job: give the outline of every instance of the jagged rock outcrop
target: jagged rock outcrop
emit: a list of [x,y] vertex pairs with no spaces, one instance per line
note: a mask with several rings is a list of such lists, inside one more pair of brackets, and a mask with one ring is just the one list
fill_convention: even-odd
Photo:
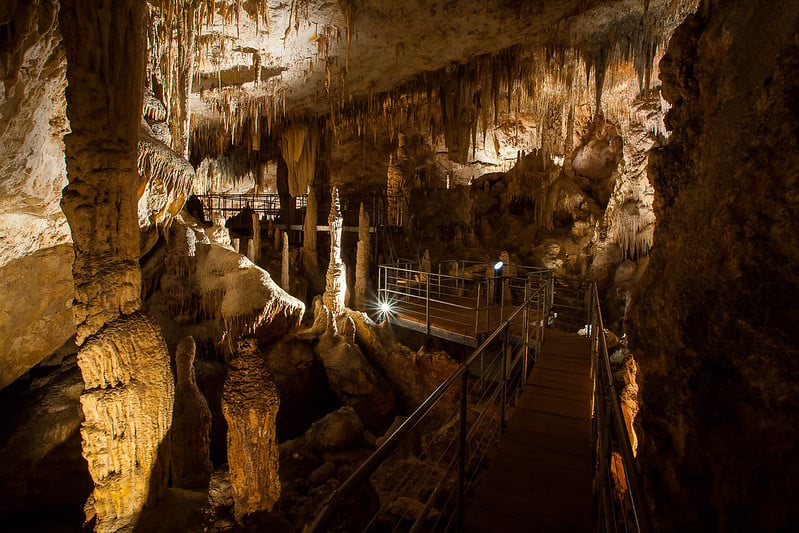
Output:
[[[363,313],[348,311],[348,319],[352,321],[359,344],[363,349],[368,361],[392,383],[403,408],[411,411],[420,405],[435,389],[439,385],[457,369],[458,364],[443,352],[428,353],[422,347],[417,353],[395,341],[387,328],[387,322],[377,325]],[[443,401],[440,405],[439,414],[451,412],[452,406]],[[451,402],[456,399],[458,391],[454,390],[447,397]]]
[[776,0],[765,10],[759,2],[705,0],[674,34],[660,66],[663,96],[673,105],[665,120],[672,134],[668,144],[650,154],[649,174],[655,189],[655,210],[658,220],[650,262],[628,312],[630,346],[641,369],[641,393],[639,462],[658,529],[786,531],[799,521],[799,467],[795,455],[799,424],[799,350],[796,339],[799,250],[799,191],[796,178],[799,174],[799,9],[794,1]]
[[174,386],[167,347],[155,322],[139,312],[116,319],[85,341],[77,357],[86,389],[80,399],[85,420],[82,425],[83,453],[95,484],[92,505],[97,520],[95,527],[97,531],[115,531],[131,527],[137,520],[146,503],[157,500],[165,487],[168,474],[169,438],[174,398]]
[[175,356],[176,378],[175,401],[171,437],[171,470],[172,486],[189,489],[207,490],[212,471],[212,465],[210,459],[210,435],[212,415],[207,402],[197,386],[195,377],[194,362],[196,348],[193,338],[188,337],[179,342]]
[[[315,347],[315,351],[324,365],[330,385],[342,404],[353,407],[358,414],[369,427],[382,427],[393,417],[396,406],[396,400],[393,387],[368,361],[355,341],[354,336],[338,335],[336,326],[331,323]],[[352,321],[347,317],[346,322]]]
[[169,344],[175,346],[184,336],[191,335],[204,352],[212,346],[217,353],[212,355],[221,359],[232,350],[236,339],[244,335],[254,335],[265,342],[279,337],[300,322],[305,310],[304,304],[281,289],[264,270],[230,248],[210,241],[202,224],[178,216],[171,223],[162,264],[157,257],[145,265],[147,283],[158,287],[145,306],[163,325]]
[[278,448],[276,434],[276,420],[280,402],[277,385],[267,369],[264,361],[257,352],[257,341],[250,339],[239,340],[236,352],[230,361],[230,369],[226,378],[222,400],[222,410],[228,425],[228,460],[235,504],[234,511],[237,520],[250,513],[271,509],[279,497],[281,488],[278,472]]

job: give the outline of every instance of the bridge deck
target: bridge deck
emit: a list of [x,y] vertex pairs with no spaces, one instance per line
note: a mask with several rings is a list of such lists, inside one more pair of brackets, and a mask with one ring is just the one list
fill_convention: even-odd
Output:
[[495,531],[512,532],[547,531],[570,532],[589,531],[593,525],[592,488],[590,346],[586,337],[547,329],[542,352],[538,357],[489,470],[481,474],[481,481],[466,518],[466,531],[474,532]]

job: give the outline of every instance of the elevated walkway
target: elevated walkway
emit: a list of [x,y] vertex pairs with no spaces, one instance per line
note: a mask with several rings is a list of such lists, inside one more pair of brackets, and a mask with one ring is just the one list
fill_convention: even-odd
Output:
[[591,357],[589,340],[584,336],[550,329],[546,337],[491,465],[480,477],[479,485],[466,518],[465,531],[480,533],[489,531],[518,532],[587,532],[593,529],[591,426]]
[[[378,301],[384,316],[392,323],[402,327],[476,348],[487,335],[497,329],[532,292],[540,286],[551,283],[551,271],[516,265],[504,265],[501,271],[493,269],[495,264],[454,260],[440,263],[434,268],[410,261],[402,261],[389,265],[379,265]],[[541,319],[548,308],[543,301],[536,301],[535,307],[524,314],[516,314],[509,325],[513,342],[521,342],[525,320],[536,321]]]

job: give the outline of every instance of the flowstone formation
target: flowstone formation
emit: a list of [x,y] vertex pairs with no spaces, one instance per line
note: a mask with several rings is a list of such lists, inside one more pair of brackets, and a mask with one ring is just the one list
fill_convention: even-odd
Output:
[[799,249],[799,192],[796,179],[799,174],[799,41],[799,11],[795,2],[778,0],[764,10],[756,1],[706,1],[675,33],[660,67],[664,96],[673,106],[665,121],[672,133],[668,144],[650,154],[649,172],[655,191],[655,210],[658,220],[650,262],[628,312],[631,346],[641,370],[641,393],[639,462],[657,529],[789,531],[799,519],[799,465],[796,461],[799,361],[796,338]]

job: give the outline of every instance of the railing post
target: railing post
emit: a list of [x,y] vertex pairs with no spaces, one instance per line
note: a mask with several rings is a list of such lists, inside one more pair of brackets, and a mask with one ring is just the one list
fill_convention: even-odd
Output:
[[479,328],[479,320],[480,298],[480,292],[481,285],[478,281],[477,290],[477,297],[475,311],[475,337],[477,337]]
[[425,314],[426,328],[426,333],[429,337],[430,333],[430,313],[429,309],[430,299],[430,272],[425,276],[426,282]]
[[460,532],[463,528],[465,516],[465,478],[466,456],[466,440],[467,430],[466,426],[467,406],[468,384],[468,372],[464,372],[462,377],[461,390],[458,453],[457,489],[456,502],[457,524],[456,530]]
[[507,370],[508,352],[510,324],[509,323],[505,330],[502,353],[502,381],[501,404],[501,417],[500,434],[504,434],[506,423],[506,414],[507,388]]

